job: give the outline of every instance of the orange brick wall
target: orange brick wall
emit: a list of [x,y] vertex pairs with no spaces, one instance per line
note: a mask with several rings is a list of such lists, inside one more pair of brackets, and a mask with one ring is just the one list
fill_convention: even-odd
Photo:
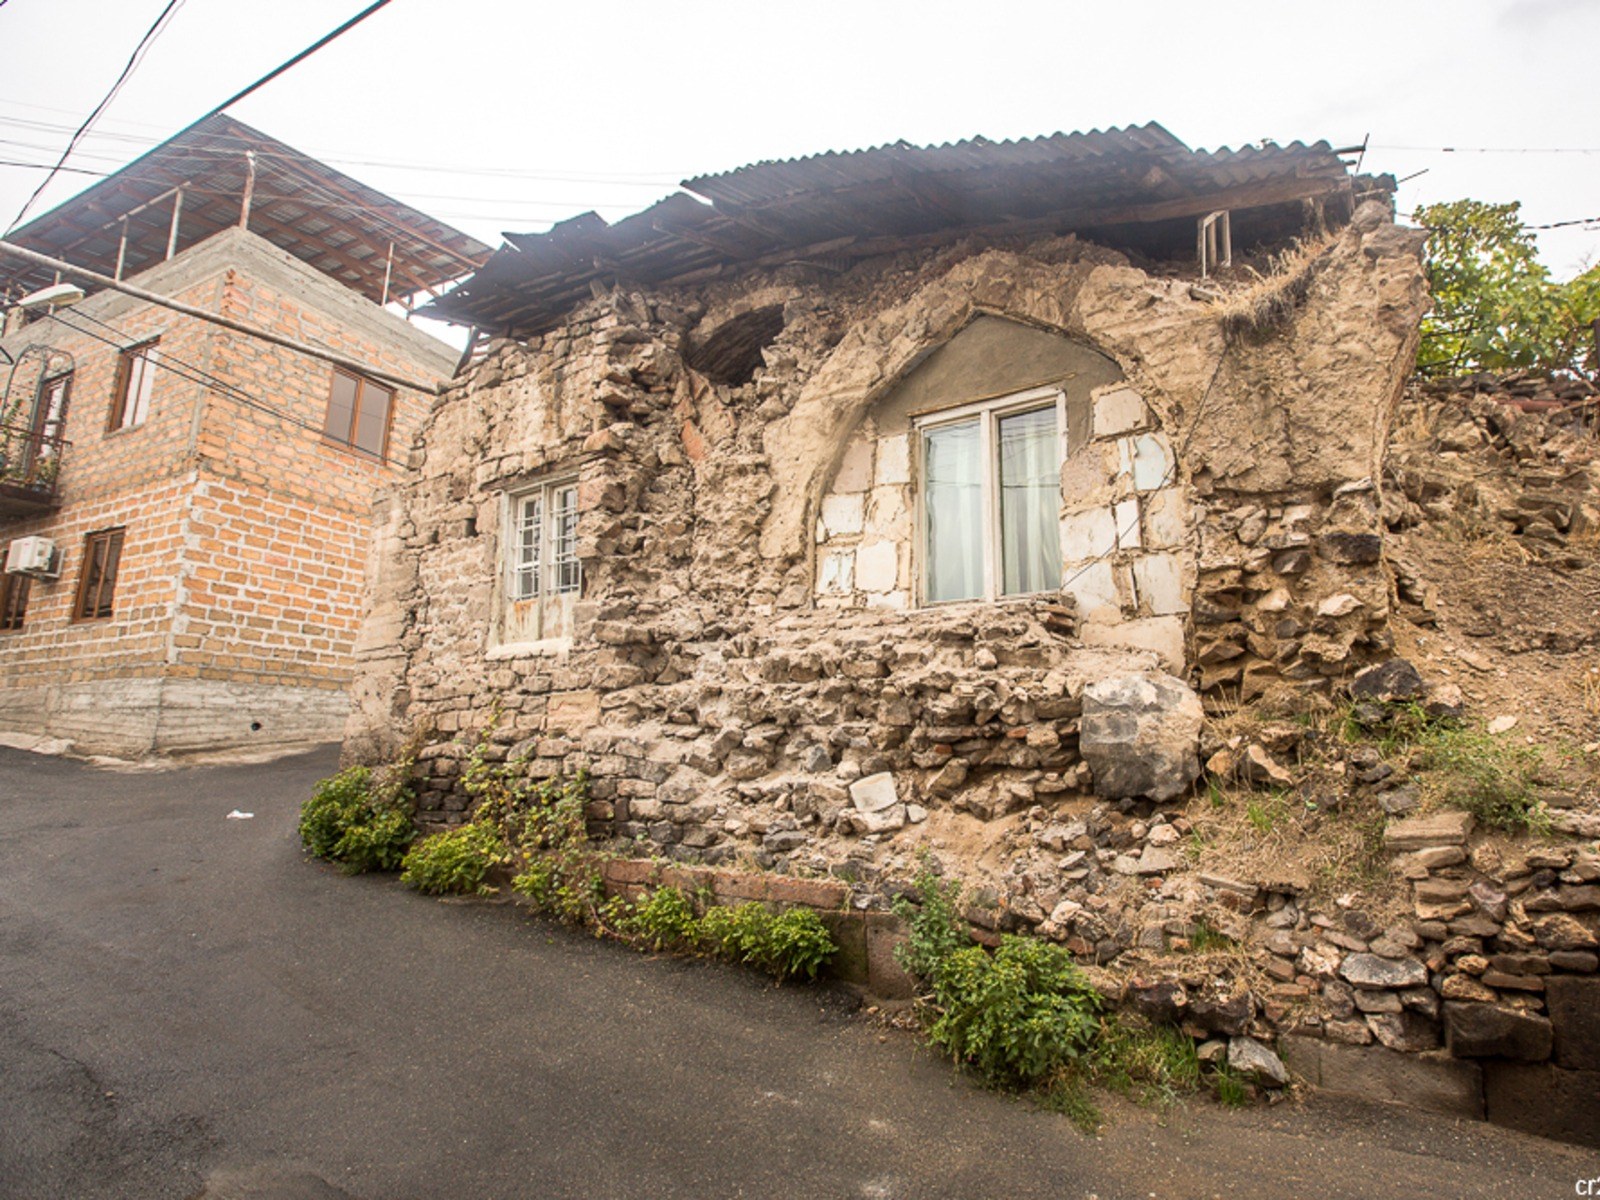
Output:
[[[69,737],[85,748],[125,752],[251,740],[337,738],[346,702],[374,491],[396,478],[431,397],[413,390],[395,393],[387,466],[321,437],[333,368],[324,362],[144,302],[102,294],[63,315],[90,334],[40,320],[6,340],[8,350],[45,339],[75,360],[57,512],[0,521],[0,545],[30,533],[52,537],[64,553],[59,581],[33,580],[23,630],[0,633],[0,727]],[[223,262],[170,294],[411,377],[435,378],[447,371],[448,347],[424,361],[383,328],[391,318],[340,288],[328,306],[327,280],[302,289],[276,262],[257,271]],[[108,433],[118,354],[95,334],[126,345],[159,333],[162,358],[211,373],[225,386],[209,387],[159,368],[144,425]],[[120,525],[127,528],[112,619],[75,623],[71,616],[87,532]],[[278,412],[253,409],[226,391],[234,387]]]

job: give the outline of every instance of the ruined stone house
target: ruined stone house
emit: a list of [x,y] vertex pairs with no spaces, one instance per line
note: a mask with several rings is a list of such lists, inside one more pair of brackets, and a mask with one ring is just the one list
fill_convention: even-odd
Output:
[[[85,279],[82,302],[50,311],[18,302],[61,280],[55,271],[9,252],[0,255],[0,290],[8,316],[0,354],[0,732],[69,740],[81,751],[121,754],[334,741],[345,719],[373,490],[395,478],[437,382],[450,374],[457,352],[383,306],[465,274],[487,247],[228,117],[200,123],[14,233],[11,243],[153,293],[143,299]],[[338,364],[206,320],[215,315],[336,356]]]
[[467,807],[458,772],[476,736],[544,774],[587,769],[598,824],[676,858],[833,873],[856,881],[860,906],[885,904],[872,883],[920,844],[975,847],[1010,814],[1099,794],[1169,798],[1192,780],[1200,706],[1286,686],[1324,688],[1389,646],[1378,465],[1426,304],[1417,233],[1393,224],[1390,181],[1358,177],[1326,142],[1204,153],[1154,125],[1013,142],[891,147],[755,165],[708,178],[613,226],[590,214],[509,243],[430,311],[477,328],[474,354],[423,423],[407,478],[381,505],[346,751],[375,759],[420,732],[423,818],[454,822]]

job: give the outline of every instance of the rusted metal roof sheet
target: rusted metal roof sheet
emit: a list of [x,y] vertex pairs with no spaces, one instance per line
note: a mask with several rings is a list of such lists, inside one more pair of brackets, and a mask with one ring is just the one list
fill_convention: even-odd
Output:
[[817,256],[855,257],[961,231],[1083,230],[1184,219],[1216,208],[1289,204],[1346,189],[1347,167],[1326,142],[1194,152],[1158,124],[1141,126],[999,142],[978,138],[932,147],[897,144],[755,164],[682,183],[709,204],[680,192],[612,226],[591,212],[536,235],[512,235],[485,267],[423,312],[497,332],[537,332],[554,324],[599,281],[619,279],[660,285],[731,267]]
[[[254,153],[255,177],[251,193],[249,229],[342,284],[376,301],[390,295],[436,289],[485,263],[490,247],[226,115],[215,115],[191,127],[12,234],[9,241],[108,275],[116,274],[120,252],[124,279],[167,258],[175,189],[182,188],[175,253],[239,223],[249,172],[247,153]],[[47,270],[0,257],[0,293],[24,294],[54,281]]]

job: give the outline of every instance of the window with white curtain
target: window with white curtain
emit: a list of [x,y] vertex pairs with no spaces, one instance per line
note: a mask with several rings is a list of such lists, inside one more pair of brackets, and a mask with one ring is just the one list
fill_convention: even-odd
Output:
[[1048,387],[925,416],[916,422],[920,458],[921,600],[928,604],[1032,594],[1056,590],[1061,584],[1060,519],[1060,474],[1064,451],[1065,401],[1061,391]]

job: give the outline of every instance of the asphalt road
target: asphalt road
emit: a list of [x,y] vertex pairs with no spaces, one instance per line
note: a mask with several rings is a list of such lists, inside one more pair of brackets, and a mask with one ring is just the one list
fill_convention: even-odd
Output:
[[1086,1138],[1063,1119],[970,1087],[907,1035],[883,1032],[837,991],[770,985],[736,969],[650,957],[581,936],[505,905],[428,901],[387,878],[347,878],[302,856],[293,837],[298,802],[335,763],[331,751],[268,764],[125,774],[0,748],[0,1198],[209,1198],[213,1200],[433,1200],[541,1197],[1039,1197],[1111,1200],[1152,1197],[1574,1196],[1576,1180],[1600,1175],[1600,1155],[1489,1127],[1327,1099],[1233,1113],[1196,1101],[1163,1123],[1126,1107],[1103,1138]]

